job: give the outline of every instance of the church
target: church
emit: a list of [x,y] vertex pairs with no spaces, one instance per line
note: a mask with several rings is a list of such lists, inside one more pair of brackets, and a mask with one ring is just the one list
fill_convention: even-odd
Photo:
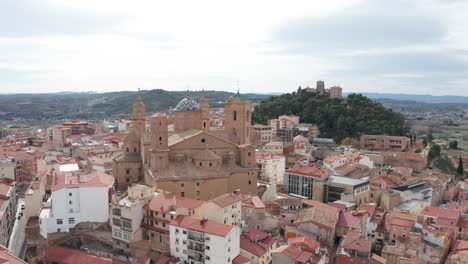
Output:
[[224,108],[225,120],[223,129],[210,127],[210,107],[203,92],[199,104],[189,94],[177,104],[175,108],[171,110],[169,115],[162,113],[156,113],[151,116],[148,128],[146,118],[146,109],[139,91],[132,109],[132,119],[133,129],[124,137],[123,153],[114,159],[113,172],[117,189],[125,191],[127,187],[135,183],[144,183],[179,196],[202,200],[207,200],[223,194],[238,191],[244,194],[257,194],[257,172],[255,156],[255,149],[250,143],[252,103],[239,99],[239,94],[226,100]]

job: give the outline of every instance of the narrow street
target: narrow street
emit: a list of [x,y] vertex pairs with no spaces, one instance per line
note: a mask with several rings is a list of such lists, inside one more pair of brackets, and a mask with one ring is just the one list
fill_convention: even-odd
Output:
[[15,216],[15,221],[10,238],[8,247],[13,253],[16,256],[23,259],[25,254],[25,229],[27,222],[26,217],[23,215],[19,220],[18,217],[22,211],[24,215],[24,210],[21,210],[21,207],[26,204],[23,198],[19,198],[18,200],[16,218]]

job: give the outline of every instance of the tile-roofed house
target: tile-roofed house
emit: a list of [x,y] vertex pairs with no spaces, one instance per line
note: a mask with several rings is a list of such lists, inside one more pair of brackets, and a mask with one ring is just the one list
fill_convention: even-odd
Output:
[[51,187],[52,193],[47,203],[43,206],[40,214],[41,224],[41,235],[46,238],[48,233],[61,232],[73,232],[77,224],[81,222],[107,222],[109,218],[109,204],[110,198],[113,188],[114,178],[110,175],[101,172],[81,173],[70,172],[66,173],[54,173]]
[[209,220],[202,219],[198,219],[190,216],[180,215],[170,222],[170,225],[181,227],[192,230],[209,234],[220,236],[226,236],[235,226],[224,224]]
[[275,250],[272,252],[273,263],[291,264],[304,263],[310,263],[310,261],[314,256],[314,254],[309,252],[301,251],[295,248],[294,246],[290,245],[286,245],[279,247]]
[[227,193],[220,196],[214,198],[204,203],[202,207],[203,209],[203,215],[209,219],[223,223],[240,226],[242,218],[242,205],[243,195],[236,192],[234,193]]
[[241,235],[240,240],[240,247],[241,249],[240,254],[256,263],[267,263],[271,262],[271,252],[276,249],[277,240],[272,237],[268,234],[264,232],[251,228],[249,228]]
[[308,251],[314,253],[318,253],[320,249],[320,244],[319,242],[308,237],[302,236],[298,236],[300,237],[289,238],[288,240],[288,244],[293,246],[301,250],[302,251]]
[[335,235],[335,231],[337,223],[338,223],[340,210],[334,207],[317,201],[309,200],[303,200],[303,203],[307,205],[307,207],[300,210],[294,223],[297,228],[302,231],[311,233],[315,235],[319,241],[323,241],[326,243],[333,243]]
[[179,196],[169,193],[161,192],[149,201],[143,206],[144,212],[144,217],[142,226],[143,232],[151,243],[151,248],[156,251],[165,252],[169,251],[169,223],[179,215],[187,215],[197,217],[202,217],[202,207],[203,201],[193,199]]
[[453,243],[458,236],[459,227],[458,229],[458,222],[460,218],[461,212],[460,208],[452,209],[436,207],[430,206],[426,206],[420,213],[424,218],[425,222],[428,223],[433,224],[441,229],[441,231],[448,233]]
[[231,263],[233,259],[239,255],[240,251],[240,228],[236,226],[220,223],[205,219],[199,219],[189,216],[178,215],[170,224],[170,249],[171,255],[185,261],[193,260],[200,262],[204,260],[209,260],[213,263]]
[[9,249],[1,245],[0,246],[0,263],[3,264],[26,264],[28,263],[24,261],[15,256]]
[[336,264],[353,263],[370,263],[372,240],[362,237],[358,230],[350,230],[346,235],[339,247],[337,251],[336,260]]

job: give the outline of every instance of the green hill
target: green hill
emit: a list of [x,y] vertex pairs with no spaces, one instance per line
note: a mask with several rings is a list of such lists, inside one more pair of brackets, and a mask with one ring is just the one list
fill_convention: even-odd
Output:
[[[38,94],[0,94],[0,119],[6,120],[15,118],[38,119],[42,118],[55,120],[66,119],[76,119],[99,120],[106,118],[121,118],[129,116],[136,94],[134,91],[124,91],[122,92],[96,93],[60,93]],[[181,91],[169,91],[158,89],[141,91],[143,100],[147,107],[147,115],[159,111],[166,111],[171,107],[175,107],[179,101],[187,95],[187,92]],[[219,91],[206,91],[205,93],[209,104],[213,107],[222,106],[224,101],[230,96],[234,96],[234,93]],[[268,95],[254,94],[241,94],[242,99],[258,102],[268,97]],[[202,91],[189,92],[198,101]]]
[[279,96],[271,96],[256,107],[253,113],[253,122],[266,124],[267,120],[272,119],[284,114],[292,114],[300,116],[300,121],[304,123],[313,123],[319,126],[321,133],[321,137],[333,138],[339,142],[346,137],[357,137],[363,134],[378,134],[405,135],[409,133],[409,128],[406,124],[403,115],[386,108],[382,104],[374,102],[370,99],[359,94],[350,94],[346,99],[334,98],[324,95],[299,89],[297,92],[290,93]]

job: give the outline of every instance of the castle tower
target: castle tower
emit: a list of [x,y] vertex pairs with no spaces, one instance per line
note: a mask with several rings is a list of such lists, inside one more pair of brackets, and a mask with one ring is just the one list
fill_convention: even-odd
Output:
[[250,144],[251,117],[252,104],[248,101],[243,101],[241,100],[238,92],[235,98],[229,97],[225,104],[225,129],[230,139],[239,144]]
[[210,125],[210,107],[206,99],[205,95],[205,91],[203,90],[199,105],[202,112],[202,126],[201,126],[204,131],[209,131]]
[[133,105],[132,114],[132,120],[133,128],[140,139],[142,134],[146,131],[146,109],[141,97],[140,91],[138,88],[138,90],[135,101]]
[[324,81],[319,80],[318,82],[317,80],[316,91],[316,92],[320,94],[324,94],[325,92],[325,86]]
[[151,116],[151,124],[150,131],[151,133],[150,168],[155,172],[161,171],[167,169],[169,164],[169,159],[168,136],[168,118],[165,114],[157,113]]

